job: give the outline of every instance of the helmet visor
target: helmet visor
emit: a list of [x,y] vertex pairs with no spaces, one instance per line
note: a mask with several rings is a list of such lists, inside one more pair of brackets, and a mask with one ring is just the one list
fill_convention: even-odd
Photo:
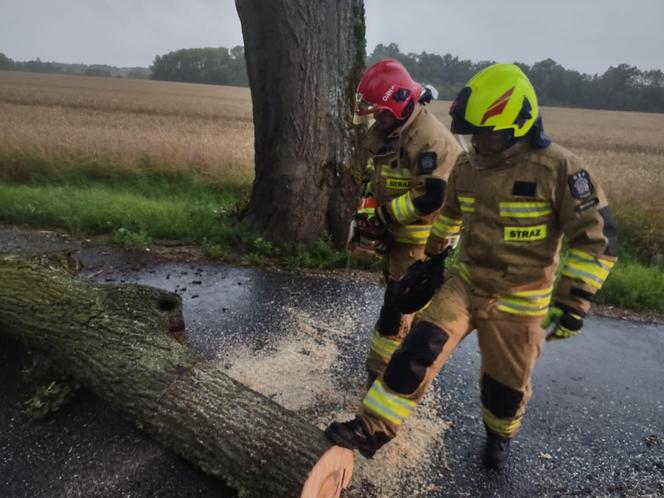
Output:
[[363,115],[372,114],[380,110],[385,107],[377,104],[372,103],[364,99],[362,95],[358,93],[356,96],[356,102],[355,113],[358,115]]
[[469,122],[466,118],[467,105],[472,91],[470,87],[464,87],[459,93],[453,102],[450,109],[449,113],[452,119],[450,129],[454,134],[463,135],[468,135],[481,133],[493,130],[494,126],[477,126]]

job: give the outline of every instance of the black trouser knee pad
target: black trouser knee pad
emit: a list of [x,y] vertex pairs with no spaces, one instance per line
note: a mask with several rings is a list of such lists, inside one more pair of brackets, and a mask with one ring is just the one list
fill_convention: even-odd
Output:
[[481,399],[483,406],[489,410],[494,415],[499,418],[511,418],[515,416],[524,397],[524,393],[514,389],[494,379],[485,372],[482,377],[481,390]]
[[379,334],[383,336],[393,336],[398,334],[400,327],[402,314],[392,303],[392,295],[397,281],[389,280],[387,284],[382,308],[381,309],[377,327]]
[[406,338],[399,349],[394,353],[385,371],[383,379],[386,385],[391,389],[400,394],[413,394],[424,380],[427,368],[431,366],[442,352],[443,348],[449,337],[447,333],[435,324],[428,322],[418,322]]

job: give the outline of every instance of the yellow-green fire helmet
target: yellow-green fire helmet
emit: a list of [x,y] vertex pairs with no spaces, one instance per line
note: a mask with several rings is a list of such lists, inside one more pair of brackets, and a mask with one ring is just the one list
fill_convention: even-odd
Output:
[[513,64],[500,63],[488,66],[471,78],[455,99],[449,112],[452,117],[451,131],[457,134],[475,134],[487,131],[512,130],[516,138],[525,136],[539,117],[539,109],[535,91],[530,81],[520,68]]

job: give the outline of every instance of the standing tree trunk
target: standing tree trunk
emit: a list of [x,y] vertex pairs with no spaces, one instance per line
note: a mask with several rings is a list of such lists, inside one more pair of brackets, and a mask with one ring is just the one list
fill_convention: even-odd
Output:
[[363,0],[235,0],[242,26],[248,73],[252,96],[255,131],[256,174],[246,220],[250,226],[280,245],[309,241],[330,234],[338,245],[346,239],[348,221],[356,206],[361,168],[360,154],[351,127],[355,90],[365,60],[364,15]]
[[222,478],[243,497],[337,498],[352,476],[353,452],[328,443],[321,431],[294,413],[233,380],[181,342],[184,332],[181,302],[176,295],[154,288],[138,285],[108,286],[71,278],[63,269],[70,261],[46,257],[36,260],[0,254],[0,334],[7,334],[44,353],[58,367],[116,408],[127,418],[165,445],[211,474]]

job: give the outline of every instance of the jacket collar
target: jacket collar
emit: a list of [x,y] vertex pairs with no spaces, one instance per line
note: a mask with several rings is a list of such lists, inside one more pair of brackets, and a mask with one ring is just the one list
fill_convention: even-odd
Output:
[[523,156],[530,148],[530,144],[528,140],[519,140],[518,142],[507,149],[499,153],[490,155],[481,155],[476,153],[471,146],[469,153],[469,158],[471,165],[477,169],[483,170],[494,169],[505,169],[517,164]]

